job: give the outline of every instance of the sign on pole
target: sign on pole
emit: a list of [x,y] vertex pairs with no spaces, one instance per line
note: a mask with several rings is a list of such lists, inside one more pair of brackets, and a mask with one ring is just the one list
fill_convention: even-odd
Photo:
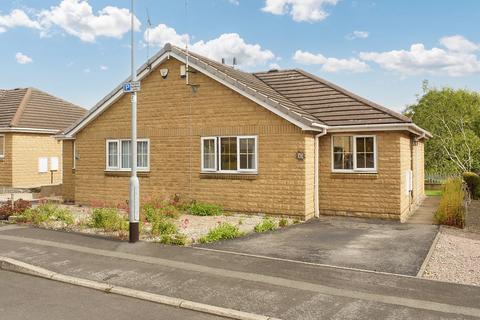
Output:
[[132,81],[123,84],[123,92],[128,93],[137,92],[141,90],[141,88],[140,81]]

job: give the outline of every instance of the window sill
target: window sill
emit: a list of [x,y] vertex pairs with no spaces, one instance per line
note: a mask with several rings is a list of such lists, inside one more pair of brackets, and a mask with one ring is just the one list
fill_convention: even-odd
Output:
[[[108,170],[104,171],[105,176],[118,177],[130,177],[131,175],[131,171],[121,171]],[[150,175],[150,171],[138,171],[137,174],[138,177],[147,177]]]
[[254,180],[258,179],[258,173],[229,173],[209,172],[204,172],[200,173],[200,179],[216,179],[235,180]]
[[334,179],[377,179],[378,177],[378,172],[364,172],[354,171],[352,172],[331,172],[331,173],[330,177]]

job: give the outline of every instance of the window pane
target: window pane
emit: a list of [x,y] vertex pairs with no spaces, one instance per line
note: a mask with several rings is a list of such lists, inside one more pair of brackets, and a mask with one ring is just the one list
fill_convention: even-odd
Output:
[[204,140],[203,141],[203,153],[204,151],[203,158],[203,169],[207,169],[214,170],[216,169],[215,162],[216,153],[215,146],[215,139],[206,139]]
[[374,153],[367,153],[366,156],[366,168],[372,168],[372,170],[375,166],[374,157]]
[[364,152],[365,150],[365,138],[357,138],[356,143],[356,148],[357,152]]
[[357,168],[367,168],[366,165],[366,160],[365,153],[361,152],[363,153],[357,153]]
[[121,141],[121,167],[124,168],[131,168],[131,141],[130,141],[125,140]]
[[247,170],[252,170],[256,169],[255,164],[256,166],[255,156],[256,158],[255,151],[255,138],[240,138],[240,169]]
[[221,147],[221,170],[237,170],[237,137],[228,137],[220,139]]
[[356,140],[356,144],[357,150],[356,148],[357,168],[360,169],[374,169],[375,165],[374,160],[374,137],[357,137]]
[[113,167],[111,168],[118,167],[118,142],[116,141],[111,141],[113,142],[108,142],[108,167]]
[[353,147],[353,137],[349,136],[333,136],[333,144],[334,156],[333,154],[334,169],[343,170],[349,170],[353,169],[353,153],[352,155]]
[[148,168],[149,164],[148,163],[148,141],[138,141],[137,144],[137,167],[142,168]]
[[366,148],[365,151],[368,152],[372,152],[373,154],[374,150],[374,138],[372,137],[367,137],[369,138],[365,138],[365,144]]

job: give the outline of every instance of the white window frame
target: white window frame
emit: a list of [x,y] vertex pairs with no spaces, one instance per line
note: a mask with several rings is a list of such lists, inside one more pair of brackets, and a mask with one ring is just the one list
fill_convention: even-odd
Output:
[[2,150],[0,150],[1,154],[0,152],[0,159],[4,159],[5,157],[5,150],[6,138],[4,134],[0,134],[0,139],[3,139],[3,146]]
[[[106,166],[106,171],[115,171],[130,172],[132,168],[122,168],[122,162],[121,164],[122,158],[122,141],[129,141],[132,139],[107,139],[105,145]],[[108,155],[109,150],[108,146],[110,142],[116,142],[118,147],[117,161],[118,167],[110,167],[109,164],[109,153]],[[137,146],[139,142],[147,142],[147,153],[148,151],[147,157],[148,167],[137,167],[137,170],[141,172],[146,172],[150,171],[150,139],[146,138],[137,139]]]
[[[331,135],[331,171],[335,173],[377,173],[377,157],[378,159],[377,150],[377,142],[376,135],[363,135],[341,134],[336,135]],[[334,137],[352,137],[353,141],[353,147],[352,151],[353,155],[353,169],[335,169],[334,164]],[[357,161],[356,138],[373,138],[374,148],[374,168],[357,168]]]
[[[73,156],[72,163],[72,169],[76,170],[76,142],[77,141],[73,140],[72,145],[72,158]],[[107,151],[108,153],[108,150]]]
[[[223,136],[209,136],[201,137],[201,172],[204,173],[233,173],[250,174],[254,174],[258,173],[258,136],[254,135],[242,135],[238,136],[232,135],[227,135]],[[221,138],[236,138],[237,150],[236,149],[237,157],[237,170],[221,170],[221,154],[220,150],[221,146]],[[240,139],[254,139],[255,147],[255,169],[240,169]],[[210,139],[215,139],[215,169],[204,168],[204,141]]]
[[[212,136],[208,137],[201,137],[201,171],[204,172],[213,172],[217,171],[218,165],[218,148],[217,150],[218,142],[218,137]],[[204,141],[206,141],[207,140],[214,140],[214,168],[205,168],[204,161]]]

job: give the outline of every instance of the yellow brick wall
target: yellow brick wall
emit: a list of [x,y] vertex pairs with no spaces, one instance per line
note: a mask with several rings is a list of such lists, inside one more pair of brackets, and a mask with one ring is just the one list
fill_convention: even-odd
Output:
[[62,183],[62,172],[61,168],[62,154],[62,142],[56,140],[53,136],[42,134],[16,133],[12,135],[12,148],[13,152],[12,157],[12,181],[13,187],[20,188],[26,188],[35,187],[52,184],[50,172],[46,173],[38,173],[38,159],[41,157],[49,157],[49,170],[50,168],[50,157],[58,157],[59,161],[59,171],[54,173],[54,179],[53,184],[58,184]]
[[418,203],[424,199],[425,195],[425,188],[424,157],[424,140],[420,140],[418,144],[414,146],[414,174],[413,172],[414,178],[414,202]]
[[[227,210],[261,213],[293,215],[304,217],[312,212],[312,203],[306,197],[306,180],[312,180],[312,175],[305,173],[306,161],[296,160],[296,151],[305,151],[307,145],[314,143],[297,127],[221,84],[199,73],[192,76],[191,82],[200,85],[196,95],[179,76],[180,62],[170,58],[161,68],[169,68],[169,75],[164,81],[157,70],[142,81],[142,90],[139,95],[138,114],[139,138],[150,138],[150,173],[140,178],[142,197],[164,197],[179,194],[185,198],[189,198],[221,204]],[[75,177],[75,201],[82,203],[88,203],[94,200],[104,200],[108,202],[125,202],[128,198],[128,177],[111,176],[105,175],[105,140],[111,138],[128,138],[130,134],[130,96],[124,96],[76,136],[77,161]],[[259,154],[258,175],[255,180],[207,179],[200,177],[200,137],[213,135],[258,135],[258,150]],[[307,159],[314,156],[309,149]]]
[[4,145],[5,150],[5,154],[3,159],[0,159],[0,186],[11,187],[12,183],[12,163],[11,134],[0,134],[4,136],[5,146]]
[[62,165],[63,175],[62,194],[64,200],[70,202],[75,200],[75,172],[73,168],[73,144],[74,144],[73,140],[63,140],[63,153],[62,158],[63,162]]
[[315,159],[315,138],[313,134],[309,135],[306,135],[305,140],[305,195],[306,217],[307,219],[313,217],[315,213],[315,207],[314,196],[315,190],[314,181]]
[[382,218],[399,219],[400,215],[400,185],[401,181],[400,166],[400,138],[403,134],[396,132],[362,132],[361,135],[375,135],[377,146],[377,174],[355,173],[332,173],[331,139],[332,135],[328,134],[320,138],[319,192],[320,214],[378,217]]

